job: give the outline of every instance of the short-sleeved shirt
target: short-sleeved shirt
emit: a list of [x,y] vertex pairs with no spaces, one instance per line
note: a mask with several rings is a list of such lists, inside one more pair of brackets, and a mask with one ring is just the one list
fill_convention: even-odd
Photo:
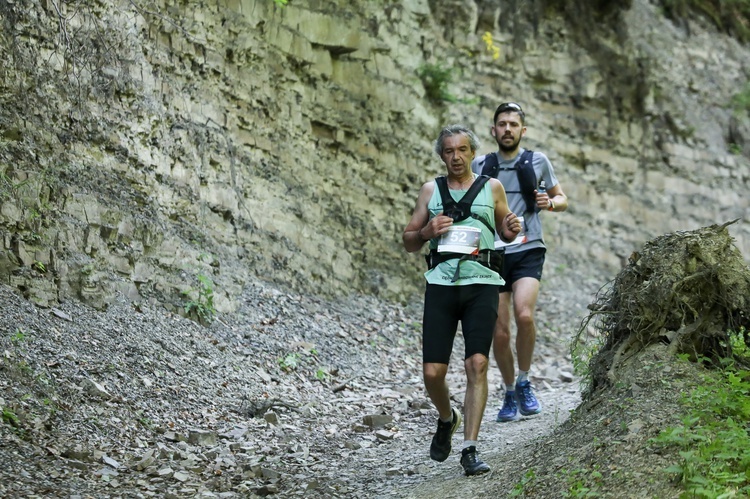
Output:
[[[517,156],[509,160],[505,160],[496,152],[475,158],[471,166],[473,172],[481,175],[487,156],[496,155],[498,162],[498,173],[496,178],[502,183],[505,190],[510,210],[518,216],[524,216],[525,243],[505,246],[506,254],[514,253],[540,247],[545,248],[543,237],[541,220],[538,212],[526,212],[526,204],[522,195],[516,171],[513,167],[525,149],[520,148]],[[532,157],[532,165],[538,182],[544,180],[547,190],[559,183],[555,175],[553,167],[546,155],[535,150]],[[498,235],[495,240],[500,240]]]

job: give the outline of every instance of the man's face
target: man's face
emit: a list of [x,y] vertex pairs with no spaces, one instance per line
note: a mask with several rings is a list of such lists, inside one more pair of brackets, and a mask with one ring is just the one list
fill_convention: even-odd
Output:
[[469,139],[464,135],[460,134],[457,134],[443,138],[443,146],[442,159],[451,174],[459,176],[463,174],[470,169],[471,162],[475,156],[475,152],[471,148]]
[[500,150],[510,152],[518,148],[520,142],[526,131],[526,127],[523,126],[521,119],[518,113],[514,111],[508,111],[498,115],[496,123],[491,129],[491,134],[496,140]]

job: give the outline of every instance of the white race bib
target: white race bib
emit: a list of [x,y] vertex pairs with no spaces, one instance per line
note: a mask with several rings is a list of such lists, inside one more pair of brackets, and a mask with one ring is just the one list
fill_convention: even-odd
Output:
[[513,242],[507,243],[503,241],[496,234],[495,245],[495,249],[499,249],[504,247],[521,244],[525,243],[527,239],[525,232],[525,226],[524,217],[517,217],[521,224],[521,231],[517,235]]
[[438,253],[443,253],[478,254],[481,232],[480,228],[465,226],[450,226],[447,232],[440,237],[437,249]]

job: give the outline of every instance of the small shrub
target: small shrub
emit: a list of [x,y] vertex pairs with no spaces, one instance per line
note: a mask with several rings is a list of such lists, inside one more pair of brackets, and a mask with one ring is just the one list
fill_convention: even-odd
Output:
[[297,352],[293,352],[288,354],[284,357],[279,360],[279,365],[283,371],[289,371],[296,370],[299,364],[300,356]]
[[747,82],[742,90],[737,94],[733,96],[732,101],[732,107],[735,114],[740,115],[746,113],[750,113],[750,82]]
[[444,67],[439,64],[424,64],[418,69],[417,73],[421,80],[426,91],[427,98],[434,103],[451,102],[457,102],[456,97],[449,93],[447,88],[452,80],[452,69]]
[[3,407],[2,414],[2,422],[16,428],[20,426],[20,421],[18,417],[12,410]]
[[210,323],[215,315],[215,311],[213,299],[214,295],[214,285],[212,279],[202,274],[197,275],[198,283],[198,287],[182,292],[188,299],[184,306],[185,311],[189,316],[196,315],[199,321],[206,323]]

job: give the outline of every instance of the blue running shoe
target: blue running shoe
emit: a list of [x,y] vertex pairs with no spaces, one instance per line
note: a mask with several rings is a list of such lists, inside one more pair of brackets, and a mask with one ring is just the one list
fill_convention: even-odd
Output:
[[541,413],[541,407],[532,390],[531,382],[527,380],[521,383],[517,383],[515,386],[515,391],[520,413],[525,416]]
[[504,422],[515,421],[520,418],[518,411],[516,400],[514,392],[506,392],[503,405],[498,413],[496,421],[499,422]]

